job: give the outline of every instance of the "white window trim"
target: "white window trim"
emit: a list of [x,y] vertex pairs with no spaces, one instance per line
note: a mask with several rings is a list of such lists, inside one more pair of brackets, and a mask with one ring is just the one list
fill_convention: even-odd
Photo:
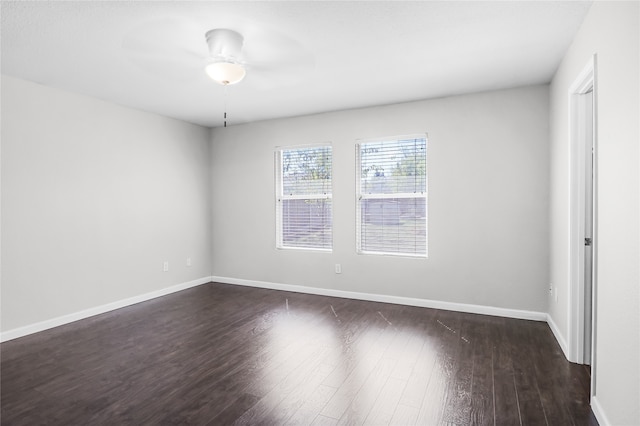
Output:
[[[360,255],[375,255],[421,259],[427,259],[429,253],[428,234],[429,236],[428,223],[428,196],[429,190],[428,167],[428,156],[427,158],[426,181],[425,192],[415,193],[370,194],[361,192],[361,183],[362,179],[361,166],[361,157],[360,146],[363,144],[387,141],[424,138],[428,147],[428,133],[424,133],[365,139],[358,139],[355,144],[356,158],[355,166],[356,180],[356,252]],[[425,254],[400,253],[379,251],[362,250],[362,211],[360,201],[367,199],[399,199],[397,198],[412,199],[423,198],[425,203],[425,217],[426,241]]]
[[[276,224],[276,249],[281,250],[312,251],[328,253],[332,252],[334,248],[301,247],[285,246],[283,240],[283,234],[281,212],[282,201],[287,200],[295,200],[306,199],[310,200],[327,199],[332,200],[333,184],[333,152],[332,153],[332,166],[331,193],[327,194],[326,193],[298,195],[284,194],[284,183],[282,179],[282,159],[283,151],[288,150],[306,149],[324,147],[329,147],[333,150],[331,141],[321,143],[285,146],[277,146],[274,153],[275,159],[275,206],[276,212],[275,216]],[[332,216],[333,214],[333,205],[332,207]]]

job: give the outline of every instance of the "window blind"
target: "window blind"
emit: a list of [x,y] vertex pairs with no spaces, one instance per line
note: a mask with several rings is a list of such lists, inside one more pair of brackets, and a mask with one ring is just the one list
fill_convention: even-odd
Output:
[[276,154],[277,181],[276,186],[277,248],[299,248],[332,250],[332,150],[330,145],[278,150]]
[[427,257],[427,161],[426,153],[427,139],[425,134],[412,136],[360,142],[356,147],[357,214],[356,227],[358,253],[364,253],[402,255]]

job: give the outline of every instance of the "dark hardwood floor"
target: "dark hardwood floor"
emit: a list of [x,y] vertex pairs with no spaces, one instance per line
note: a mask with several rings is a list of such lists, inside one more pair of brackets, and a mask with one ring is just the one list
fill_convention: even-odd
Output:
[[589,407],[589,376],[586,368],[567,362],[546,323],[260,289],[212,283],[1,344],[1,425],[165,425],[174,424],[219,425],[389,424],[406,425],[598,425]]

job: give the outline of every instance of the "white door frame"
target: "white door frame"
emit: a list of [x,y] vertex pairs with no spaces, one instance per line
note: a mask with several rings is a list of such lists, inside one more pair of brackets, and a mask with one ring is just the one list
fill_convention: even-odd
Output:
[[570,144],[569,159],[570,180],[569,255],[569,335],[569,362],[584,363],[585,299],[584,277],[585,273],[585,248],[584,244],[585,232],[584,228],[585,218],[585,135],[584,131],[586,119],[581,95],[593,90],[593,131],[594,159],[593,170],[594,176],[593,199],[593,209],[592,278],[591,328],[592,332],[591,353],[592,376],[591,393],[595,395],[594,373],[596,362],[596,315],[597,285],[596,281],[597,255],[597,148],[597,106],[596,55],[593,55],[589,62],[573,83],[569,90],[569,140]]

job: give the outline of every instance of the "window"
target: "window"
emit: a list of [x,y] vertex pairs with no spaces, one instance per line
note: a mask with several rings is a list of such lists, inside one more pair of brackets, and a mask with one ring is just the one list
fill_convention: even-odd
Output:
[[298,248],[328,250],[332,250],[332,148],[328,145],[286,149],[276,151],[276,188],[277,248]]
[[403,255],[422,257],[427,257],[427,191],[426,134],[365,141],[356,145],[357,215],[356,231],[357,235],[357,249],[359,253]]

